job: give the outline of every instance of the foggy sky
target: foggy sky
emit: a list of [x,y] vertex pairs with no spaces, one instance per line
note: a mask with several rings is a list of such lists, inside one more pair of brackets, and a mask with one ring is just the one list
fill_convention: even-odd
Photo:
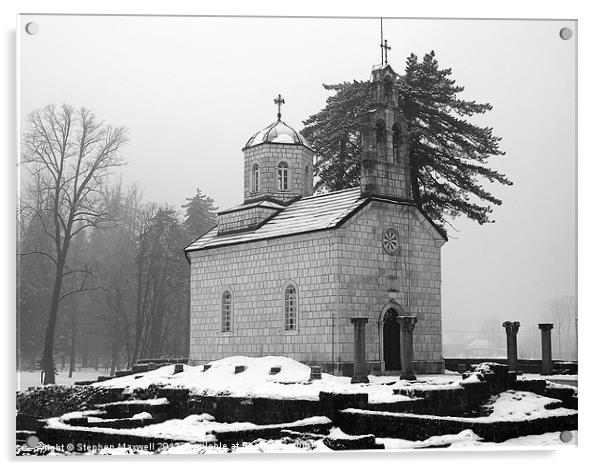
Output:
[[[64,102],[90,108],[107,122],[128,126],[131,143],[123,150],[129,164],[123,171],[124,182],[138,182],[148,199],[180,207],[199,188],[223,208],[241,203],[243,190],[242,146],[253,133],[276,119],[273,98],[280,93],[284,96],[283,121],[300,130],[304,119],[323,108],[327,95],[321,84],[368,79],[372,66],[380,62],[379,19],[290,19],[258,18],[27,16],[19,19],[22,26],[33,19],[41,25],[38,35],[27,36],[20,27],[20,118],[41,105]],[[575,39],[562,41],[558,33],[562,26],[576,27],[572,22],[477,20],[384,20],[385,36],[390,43],[389,63],[402,74],[406,57],[412,52],[420,56],[434,49],[441,66],[453,68],[453,77],[466,88],[463,98],[493,104],[494,110],[473,120],[493,128],[507,156],[492,159],[491,166],[508,175],[515,184],[509,187],[494,186],[490,188],[504,203],[493,212],[496,223],[482,226],[464,219],[456,220],[448,243],[442,248],[443,329],[476,331],[485,317],[519,321],[526,326],[537,323],[541,303],[550,298],[575,293],[576,269]]]

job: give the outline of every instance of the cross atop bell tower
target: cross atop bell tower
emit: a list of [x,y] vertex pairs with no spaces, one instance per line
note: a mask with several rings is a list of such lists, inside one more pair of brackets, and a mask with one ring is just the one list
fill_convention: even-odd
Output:
[[383,52],[382,54],[381,52],[381,65],[383,66],[387,64],[388,64],[388,51],[391,50],[391,46],[388,45],[388,41],[385,39],[383,43],[381,39],[381,44],[380,46]]
[[388,42],[385,38],[383,41],[383,27],[382,16],[380,19],[380,33],[381,39],[380,43],[381,53],[381,67],[387,64],[388,64],[388,51],[391,50],[391,46],[388,45]]
[[277,118],[279,122],[281,119],[281,105],[285,104],[285,100],[282,97],[280,93],[277,98],[274,99],[274,103],[278,106],[278,109]]

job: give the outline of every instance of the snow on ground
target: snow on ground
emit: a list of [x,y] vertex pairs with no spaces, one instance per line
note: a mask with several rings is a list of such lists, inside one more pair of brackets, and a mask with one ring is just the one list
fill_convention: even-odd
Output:
[[530,373],[523,373],[520,377],[527,379],[538,379],[555,380],[553,379],[572,381],[578,381],[578,375],[560,374],[549,375],[545,375]]
[[[212,443],[184,443],[171,446],[166,446],[154,452],[146,451],[135,446],[129,447],[91,449],[86,455],[146,455],[155,453],[180,455],[185,454],[259,453],[294,453],[311,451],[316,452],[333,452],[324,444],[322,439],[316,440],[303,440],[283,438],[270,440],[260,439],[229,448],[223,445]],[[435,436],[423,441],[411,441],[402,439],[384,438],[376,438],[376,442],[385,446],[385,450],[407,450],[437,447],[444,447],[448,449],[506,447],[520,447],[524,446],[533,447],[542,447],[576,445],[578,438],[578,431],[571,431],[572,439],[568,442],[563,442],[560,438],[560,432],[554,432],[537,435],[531,435],[510,439],[501,443],[483,442],[481,438],[470,430],[464,430],[457,434]],[[337,428],[333,428],[330,437],[344,437],[348,436]]]
[[[477,381],[476,374],[463,380],[460,374],[450,373],[435,375],[421,375],[413,382],[401,380],[396,376],[369,376],[370,384],[351,384],[351,378],[322,373],[322,380],[309,381],[310,367],[292,359],[279,356],[253,357],[234,356],[208,363],[212,366],[204,372],[202,366],[184,366],[183,372],[174,375],[174,365],[165,366],[152,371],[116,378],[94,384],[99,387],[123,388],[130,391],[139,388],[146,388],[151,384],[182,388],[188,388],[193,395],[225,395],[237,397],[269,397],[273,398],[317,400],[320,392],[357,393],[367,393],[369,402],[376,403],[404,401],[413,399],[405,395],[393,395],[393,389],[410,388],[414,390],[430,390],[440,388],[460,388],[462,383]],[[280,367],[280,373],[270,375],[271,367]],[[236,366],[244,366],[245,370],[237,374],[234,373]]]
[[464,430],[457,434],[444,435],[431,437],[423,441],[412,441],[403,439],[389,438],[376,438],[376,442],[384,445],[386,450],[395,449],[415,449],[433,447],[453,446],[456,447],[472,447],[476,444],[480,444],[481,438],[475,434],[472,430]]
[[[441,420],[453,420],[467,422],[520,421],[537,418],[557,416],[563,416],[577,414],[576,410],[559,407],[557,407],[562,401],[542,396],[529,392],[508,390],[497,395],[492,398],[487,406],[491,412],[488,416],[474,417],[454,417],[427,415],[423,414],[422,417],[428,417]],[[406,413],[398,413],[382,411],[373,411],[369,410],[353,409],[356,413],[378,414],[390,416],[411,415]],[[554,406],[557,408],[551,409],[546,409],[546,406]]]
[[[203,371],[203,366],[185,366],[183,372],[175,374],[173,365],[165,366],[152,371],[113,379],[95,384],[100,387],[116,387],[128,389],[145,388],[152,384],[188,388],[193,395],[226,395],[240,397],[269,397],[273,398],[318,400],[320,391],[346,393],[367,393],[369,402],[390,402],[411,400],[408,396],[392,394],[394,389],[405,387],[419,388],[458,387],[461,377],[457,375],[420,376],[418,383],[401,380],[396,376],[369,376],[370,384],[351,384],[349,377],[335,376],[323,373],[321,380],[309,381],[310,367],[291,359],[278,356],[254,357],[234,356],[212,362],[209,370]],[[281,367],[281,372],[270,376],[271,367]],[[246,366],[243,372],[234,374],[235,366]]]
[[576,411],[562,408],[554,410],[546,409],[546,406],[559,406],[562,402],[559,400],[538,395],[531,392],[509,390],[501,393],[494,398],[491,404],[486,407],[491,410],[491,414],[487,416],[488,420],[521,420],[550,416],[551,411],[555,414],[572,414]]
[[[75,431],[86,431],[110,434],[126,434],[136,436],[150,437],[195,442],[215,442],[214,432],[237,431],[266,428],[272,427],[268,425],[259,425],[248,422],[222,423],[215,422],[212,416],[207,414],[190,415],[182,419],[172,419],[156,424],[147,425],[139,428],[123,429],[103,428],[91,426],[72,426],[63,422],[64,417],[48,418],[47,427],[55,429],[67,429]],[[276,426],[302,426],[306,425],[331,424],[330,418],[321,416],[316,416],[287,423],[280,424]]]
[[194,455],[201,454],[220,454],[231,453],[235,454],[244,453],[294,453],[315,451],[322,452],[333,452],[331,449],[324,445],[322,440],[314,441],[303,441],[288,439],[259,439],[252,442],[244,443],[230,447],[223,445],[211,443],[186,443],[163,447],[156,452],[152,452],[134,447],[104,448],[91,450],[84,455],[150,455],[155,453],[159,454],[182,455],[190,454]]
[[[95,383],[96,387],[115,387],[130,390],[147,387],[152,384],[189,389],[193,395],[227,395],[241,397],[264,397],[317,400],[320,391],[344,393],[367,393],[370,402],[384,402],[412,400],[404,395],[394,395],[393,390],[403,388],[423,389],[458,388],[463,381],[460,374],[454,373],[418,376],[418,380],[412,382],[401,380],[396,376],[369,376],[370,384],[350,384],[350,378],[323,374],[321,380],[309,381],[310,367],[288,358],[273,356],[255,358],[236,356],[212,362],[207,372],[201,367],[184,366],[184,372],[175,374],[173,365],[146,372]],[[189,441],[160,449],[158,453],[189,454],[330,451],[324,444],[322,439],[296,439],[286,438],[270,440],[261,439],[230,449],[214,442],[213,432],[255,429],[262,426],[251,423],[219,423],[209,414],[194,415],[134,429],[118,430],[103,428],[68,426],[62,421],[67,418],[87,416],[90,423],[100,419],[96,417],[100,410],[69,413],[60,418],[52,418],[47,421],[50,427],[111,433],[124,433]],[[548,416],[572,414],[577,411],[561,408],[545,409],[558,406],[560,401],[531,393],[510,390],[493,397],[489,404],[491,414],[485,417],[469,418],[451,418],[432,416],[437,419],[459,419],[467,422],[509,420],[520,420]],[[482,442],[481,438],[468,429],[454,435],[434,436],[424,441],[378,438],[376,442],[384,444],[386,449],[413,449],[437,447],[474,447],[503,445],[512,446],[535,446],[568,445],[560,440],[560,433],[549,433],[538,436],[525,436],[498,444]],[[116,454],[120,455],[154,453],[134,447],[128,448],[90,450],[90,454]],[[22,373],[21,389],[39,384],[30,379],[39,380],[39,373]],[[330,421],[324,417],[313,417],[288,424],[292,425],[325,423]],[[89,370],[78,373],[71,381],[96,378],[98,371]],[[352,438],[337,428],[332,428],[329,437],[334,438]],[[164,403],[166,398],[147,400],[136,400],[141,403]],[[234,373],[235,366],[245,366],[245,370],[238,374]],[[271,367],[280,367],[280,373],[270,375]],[[528,374],[524,378],[549,378]],[[149,418],[148,413],[140,413],[137,418]],[[58,382],[67,377],[59,374]],[[385,414],[397,413],[375,412]]]
[[389,450],[394,449],[417,449],[438,446],[436,447],[449,446],[446,448],[471,448],[486,447],[509,446],[522,446],[539,447],[575,445],[577,442],[577,431],[571,431],[572,435],[572,440],[568,442],[563,442],[560,438],[560,432],[552,432],[539,435],[531,435],[510,439],[500,443],[489,442],[485,442],[471,430],[464,430],[459,433],[451,435],[435,436],[423,441],[410,441],[401,439],[381,438],[377,438],[375,442],[385,444],[385,449]]
[[[75,371],[72,378],[68,378],[68,369],[58,371],[56,378],[56,384],[61,385],[72,385],[77,381],[97,380],[100,375],[107,375],[109,374],[102,369],[96,370],[92,368],[86,368]],[[41,386],[41,380],[40,382],[41,370],[33,371],[21,371],[17,370],[17,391],[24,391],[31,387],[37,387]]]
[[98,405],[98,408],[102,409],[109,406],[120,405],[148,405],[150,406],[165,405],[169,403],[168,399],[164,397],[159,398],[145,399],[134,399],[130,400],[116,401],[108,403]]

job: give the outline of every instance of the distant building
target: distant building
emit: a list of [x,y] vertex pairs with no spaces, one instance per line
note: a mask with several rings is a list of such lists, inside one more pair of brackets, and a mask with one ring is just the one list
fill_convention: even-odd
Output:
[[399,78],[390,65],[373,69],[371,81],[373,106],[368,115],[369,129],[362,134],[361,186],[313,196],[313,152],[305,138],[281,120],[279,96],[277,121],[251,136],[244,147],[244,200],[241,205],[220,212],[217,226],[189,245],[185,251],[191,265],[191,326],[190,357],[194,364],[234,355],[283,355],[308,364],[320,365],[326,371],[350,376],[353,364],[353,317],[369,317],[366,327],[366,359],[373,374],[400,370],[400,334],[397,316],[415,315],[419,318],[414,331],[415,369],[417,373],[443,373],[441,322],[441,248],[447,237],[425,214],[412,198],[406,121],[398,106],[397,88],[393,83]]
[[483,339],[479,339],[471,342],[464,348],[460,354],[460,357],[467,358],[503,358],[507,357],[507,352],[505,348],[496,347],[493,343],[488,340]]

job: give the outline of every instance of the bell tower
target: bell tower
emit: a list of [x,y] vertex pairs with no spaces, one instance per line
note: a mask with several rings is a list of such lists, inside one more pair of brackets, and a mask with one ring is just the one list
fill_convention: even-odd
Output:
[[375,67],[372,72],[370,87],[370,108],[364,117],[365,121],[361,135],[361,188],[362,196],[378,196],[406,200],[411,200],[410,168],[409,161],[408,129],[407,122],[399,106],[399,102],[397,82],[398,76],[391,66],[385,63],[383,65]]

